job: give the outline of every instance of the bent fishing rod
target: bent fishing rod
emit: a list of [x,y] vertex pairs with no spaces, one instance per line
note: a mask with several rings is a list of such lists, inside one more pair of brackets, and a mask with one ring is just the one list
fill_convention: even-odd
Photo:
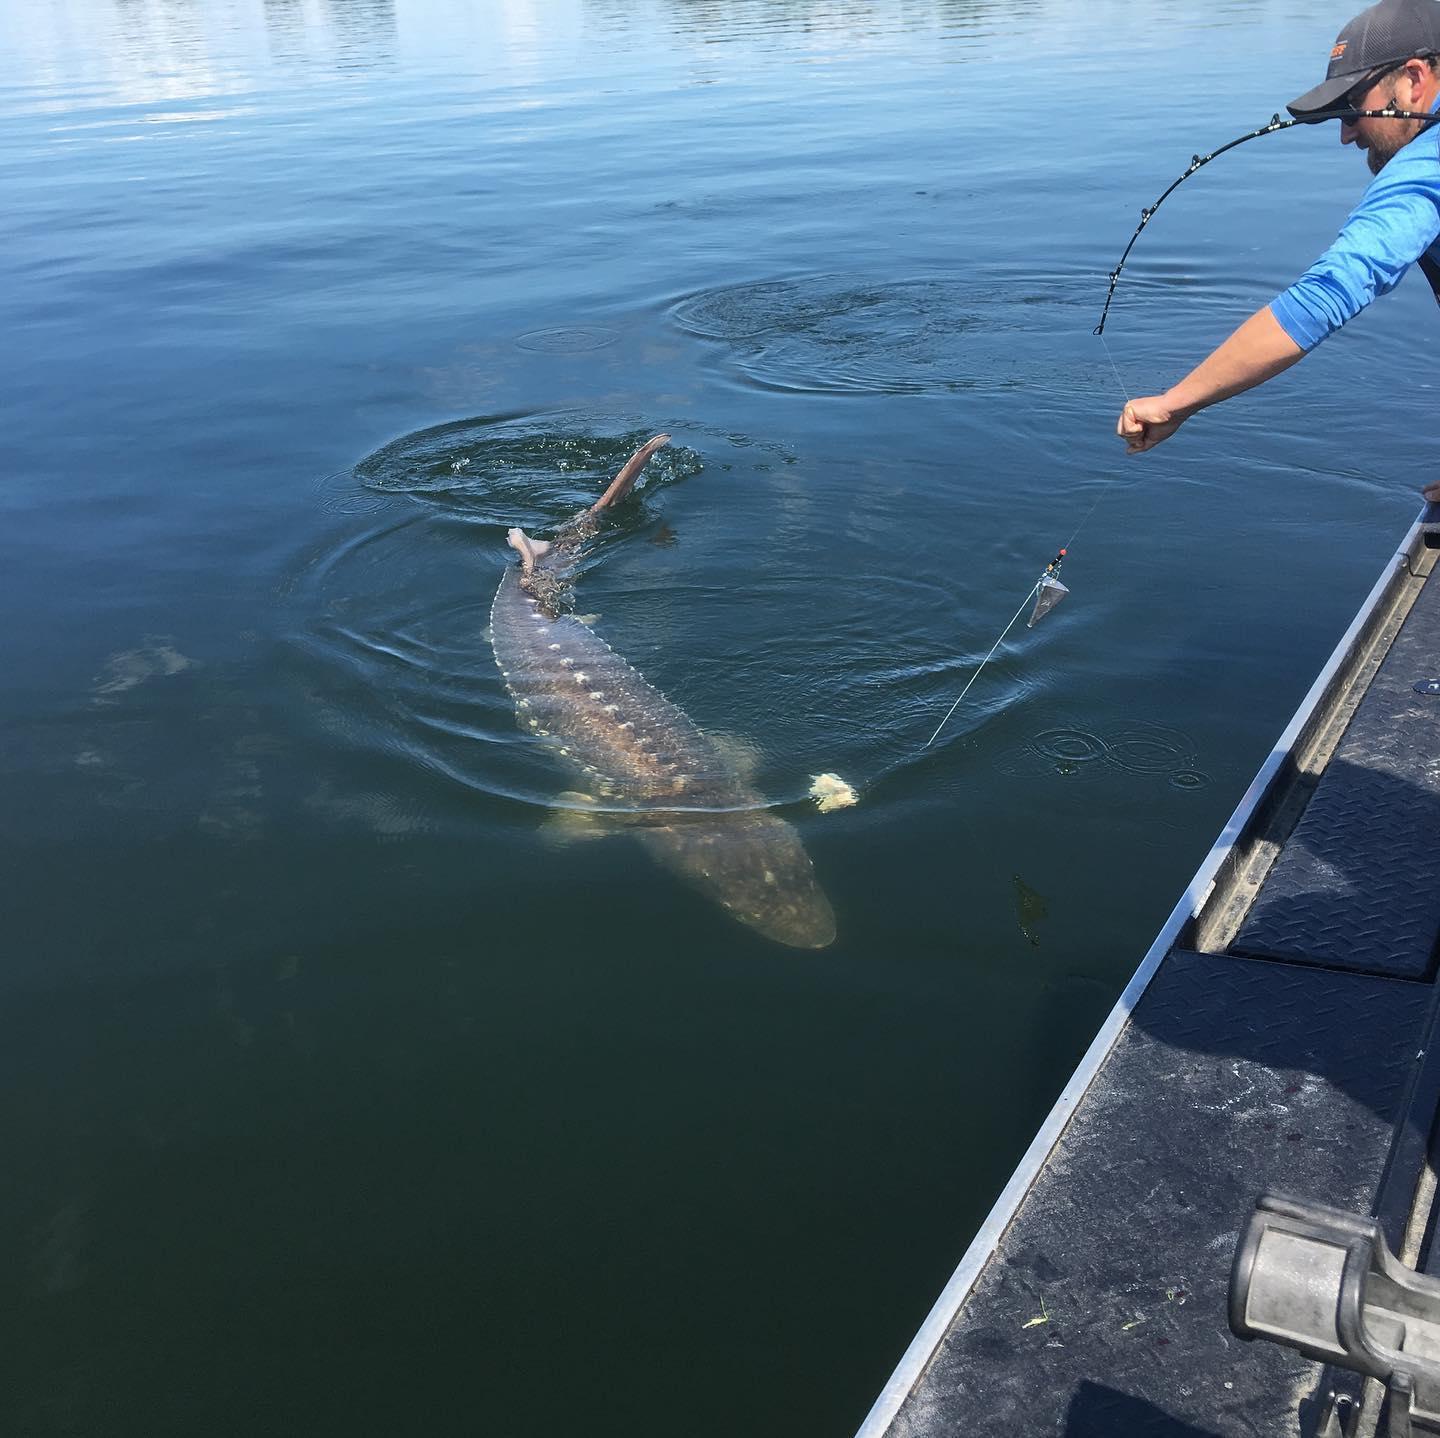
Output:
[[1140,222],[1125,249],[1114,271],[1109,274],[1109,287],[1100,319],[1092,334],[1102,337],[1109,309],[1125,264],[1137,240],[1164,200],[1188,178],[1219,156],[1249,141],[1290,128],[1317,124],[1336,119],[1353,124],[1356,120],[1370,118],[1417,120],[1426,128],[1440,122],[1440,113],[1415,112],[1391,107],[1375,110],[1344,110],[1282,121],[1277,112],[1267,125],[1230,141],[1206,155],[1194,155],[1189,166],[1160,196],[1153,205],[1142,209]]
[[[1109,286],[1100,319],[1092,333],[1104,340],[1104,326],[1122,272],[1134,245],[1164,200],[1197,171],[1231,149],[1262,136],[1300,126],[1313,125],[1335,119],[1351,123],[1364,118],[1376,118],[1420,121],[1423,129],[1440,122],[1440,113],[1421,113],[1390,107],[1374,110],[1332,110],[1327,113],[1282,121],[1276,112],[1268,124],[1230,141],[1205,155],[1194,154],[1189,166],[1160,196],[1153,205],[1142,209],[1140,222],[1110,276]],[[1070,591],[1057,577],[1070,545],[1089,519],[1104,496],[1100,491],[1069,541],[1045,568],[1023,599],[1020,606],[922,748],[929,749],[1032,601],[1036,601],[1029,620],[1030,628]],[[1116,378],[1128,402],[1129,396],[1116,367]]]

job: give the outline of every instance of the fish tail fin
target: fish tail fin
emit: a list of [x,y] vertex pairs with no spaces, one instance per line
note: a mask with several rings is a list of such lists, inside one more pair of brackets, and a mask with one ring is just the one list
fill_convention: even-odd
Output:
[[628,494],[651,456],[670,441],[669,434],[658,434],[647,441],[631,455],[599,500],[590,507],[589,514],[595,514],[623,500]]
[[516,527],[507,532],[507,543],[521,555],[523,577],[528,578],[539,568],[560,572],[573,561],[580,546],[598,532],[601,522],[598,516],[623,499],[630,492],[649,458],[671,440],[668,434],[660,434],[653,437],[633,453],[599,499],[588,509],[580,512],[557,530],[553,541],[535,540]]

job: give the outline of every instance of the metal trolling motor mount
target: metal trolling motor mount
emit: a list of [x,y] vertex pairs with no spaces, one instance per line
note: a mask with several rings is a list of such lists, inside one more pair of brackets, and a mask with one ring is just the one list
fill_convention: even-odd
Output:
[[1440,1283],[1401,1264],[1389,1250],[1378,1223],[1339,1210],[1263,1193],[1236,1250],[1229,1291],[1229,1324],[1241,1339],[1266,1338],[1310,1357],[1375,1378],[1388,1385],[1390,1438],[1409,1438],[1410,1434],[1440,1434]]

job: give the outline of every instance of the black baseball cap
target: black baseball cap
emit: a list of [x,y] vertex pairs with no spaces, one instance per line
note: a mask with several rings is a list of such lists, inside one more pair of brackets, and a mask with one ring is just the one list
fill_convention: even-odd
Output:
[[1440,55],[1440,0],[1381,0],[1356,16],[1341,30],[1331,51],[1326,80],[1288,104],[1287,109],[1298,119],[1310,118],[1329,110],[1345,108],[1342,103],[1347,92],[1367,75],[1396,67],[1412,56]]

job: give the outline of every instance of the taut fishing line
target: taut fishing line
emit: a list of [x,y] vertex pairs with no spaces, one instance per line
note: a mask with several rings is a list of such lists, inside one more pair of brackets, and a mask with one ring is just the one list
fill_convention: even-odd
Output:
[[[1307,126],[1335,119],[1352,122],[1365,118],[1378,118],[1420,121],[1425,128],[1440,122],[1440,113],[1420,113],[1391,107],[1375,110],[1331,110],[1323,114],[1282,121],[1277,112],[1266,125],[1230,141],[1206,155],[1193,155],[1189,166],[1172,182],[1152,205],[1141,209],[1141,219],[1113,271],[1108,274],[1109,285],[1099,321],[1091,333],[1100,338],[1115,377],[1128,404],[1130,397],[1104,335],[1105,323],[1123,270],[1132,249],[1162,203],[1188,178],[1219,156],[1251,140],[1299,126]],[[997,651],[1033,597],[1035,601],[1027,627],[1031,627],[1070,592],[1058,579],[1059,570],[1069,548],[1108,491],[1102,489],[1081,520],[1074,533],[1033,584],[1014,615],[923,747],[930,747]]]

